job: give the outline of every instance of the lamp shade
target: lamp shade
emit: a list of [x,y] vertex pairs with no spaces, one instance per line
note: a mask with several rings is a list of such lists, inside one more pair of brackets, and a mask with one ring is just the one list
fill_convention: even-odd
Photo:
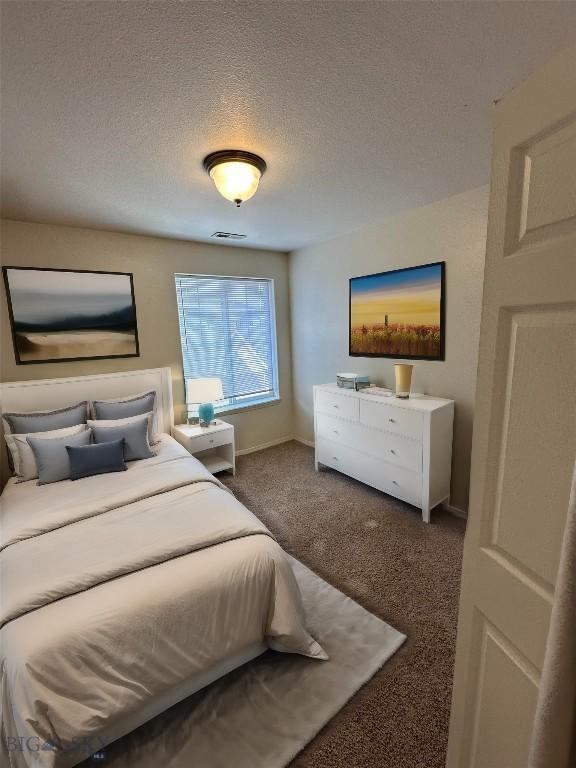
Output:
[[210,175],[214,182],[216,187],[221,195],[228,200],[234,202],[243,202],[251,198],[256,191],[260,181],[261,173],[258,168],[245,162],[225,162],[216,166],[210,171]]
[[243,202],[251,198],[256,192],[262,175],[266,169],[266,162],[259,156],[253,153],[241,150],[220,150],[205,157],[203,163],[205,169],[212,179],[219,193],[226,199],[233,202],[238,206]]
[[221,378],[198,378],[186,380],[186,399],[187,405],[196,405],[201,403],[217,401],[223,399],[223,388]]

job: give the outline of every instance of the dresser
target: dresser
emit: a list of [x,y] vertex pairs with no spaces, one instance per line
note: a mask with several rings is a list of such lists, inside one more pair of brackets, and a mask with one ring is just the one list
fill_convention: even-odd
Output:
[[314,387],[315,451],[316,470],[320,464],[337,470],[421,509],[424,522],[430,522],[430,510],[442,502],[449,500],[450,488],[454,401],[415,394],[406,400],[354,391],[328,384]]

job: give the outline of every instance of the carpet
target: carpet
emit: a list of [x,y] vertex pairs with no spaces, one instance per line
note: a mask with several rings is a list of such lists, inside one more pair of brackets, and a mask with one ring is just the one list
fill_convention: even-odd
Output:
[[406,639],[403,635],[324,581],[292,557],[291,562],[302,593],[309,629],[330,656],[329,661],[312,660],[293,654],[282,654],[269,651],[177,705],[103,750],[103,761],[108,768],[158,768],[232,768],[283,768],[348,700],[395,652]]
[[283,548],[345,594],[407,636],[407,641],[296,757],[289,768],[445,768],[450,709],[465,521],[441,510],[434,510],[430,526],[422,523],[419,510],[330,469],[314,472],[314,451],[300,443],[289,442],[260,452],[238,457],[236,478],[220,476],[239,498],[270,528]]

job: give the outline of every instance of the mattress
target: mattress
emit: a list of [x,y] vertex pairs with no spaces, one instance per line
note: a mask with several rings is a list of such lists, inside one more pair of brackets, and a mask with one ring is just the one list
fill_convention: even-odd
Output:
[[3,582],[1,649],[2,759],[13,768],[64,768],[72,766],[226,670],[266,648],[324,659],[326,654],[307,631],[298,587],[283,551],[263,524],[173,439],[164,435],[153,458],[130,463],[128,471],[41,486],[32,481],[8,484],[0,500],[3,548],[0,563]]

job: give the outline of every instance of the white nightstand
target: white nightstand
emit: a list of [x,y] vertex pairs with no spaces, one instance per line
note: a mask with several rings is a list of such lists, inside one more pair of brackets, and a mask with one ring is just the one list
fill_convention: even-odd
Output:
[[195,424],[191,425],[186,424],[176,425],[173,429],[173,437],[193,455],[201,461],[212,474],[223,471],[229,471],[235,474],[235,459],[234,426],[220,420],[216,421],[208,427],[201,427]]

